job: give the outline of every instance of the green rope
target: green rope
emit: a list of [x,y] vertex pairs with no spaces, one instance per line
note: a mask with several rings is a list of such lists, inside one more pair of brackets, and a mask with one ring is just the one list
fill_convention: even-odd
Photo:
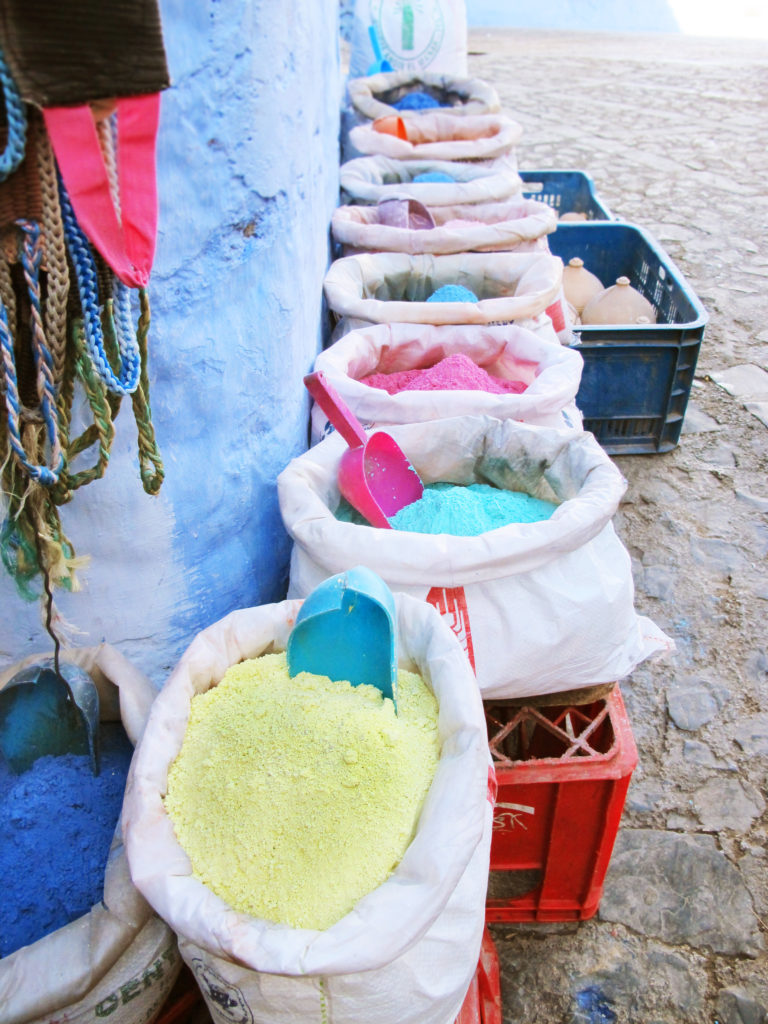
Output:
[[[111,447],[115,434],[113,422],[120,408],[121,395],[109,395],[88,354],[84,328],[82,320],[77,320],[72,323],[70,334],[70,352],[58,401],[59,429],[65,454],[64,465],[59,484],[52,492],[54,500],[59,505],[71,500],[75,490],[103,476],[109,460]],[[74,440],[70,439],[71,416],[75,378],[80,381],[93,416],[93,422]],[[89,467],[74,473],[69,470],[75,458],[97,443],[98,447],[97,460]],[[105,340],[109,335],[109,331],[105,331]]]
[[140,315],[137,333],[137,338],[140,356],[140,374],[139,385],[131,396],[135,420],[138,428],[138,439],[140,474],[145,492],[152,495],[159,493],[164,477],[164,470],[152,422],[149,395],[149,379],[147,370],[148,334],[151,320],[148,293],[143,287],[139,290],[140,306]]

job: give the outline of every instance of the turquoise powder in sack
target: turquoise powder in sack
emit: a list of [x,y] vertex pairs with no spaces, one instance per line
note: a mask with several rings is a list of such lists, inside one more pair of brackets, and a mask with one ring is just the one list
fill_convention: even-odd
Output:
[[[503,490],[484,484],[458,485],[442,482],[425,485],[422,498],[403,508],[389,520],[393,529],[426,534],[446,534],[456,536],[475,536],[514,523],[533,523],[549,519],[558,506],[554,503],[533,497],[523,492]],[[337,519],[358,524],[369,524],[343,499],[336,513]]]

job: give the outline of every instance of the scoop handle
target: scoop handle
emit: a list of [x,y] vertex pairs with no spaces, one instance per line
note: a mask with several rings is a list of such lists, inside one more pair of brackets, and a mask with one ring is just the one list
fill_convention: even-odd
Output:
[[305,386],[314,400],[318,404],[329,420],[351,448],[364,446],[368,439],[367,435],[362,425],[333,387],[329,384],[322,371],[314,371],[304,377],[303,381]]

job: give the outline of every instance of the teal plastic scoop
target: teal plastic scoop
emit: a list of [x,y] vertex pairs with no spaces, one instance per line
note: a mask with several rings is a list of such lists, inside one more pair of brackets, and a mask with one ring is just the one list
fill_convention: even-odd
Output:
[[30,666],[17,672],[0,691],[0,751],[6,759],[12,771],[18,774],[28,770],[37,758],[46,755],[76,754],[90,756],[93,775],[99,774],[98,730],[99,726],[99,696],[95,684],[87,672],[75,665],[67,664],[58,672],[53,658]]
[[304,601],[287,644],[287,658],[290,677],[303,671],[326,676],[333,680],[347,680],[353,685],[371,684],[392,700],[397,711],[396,611],[392,593],[380,577],[365,567],[357,567],[332,577],[320,584]]

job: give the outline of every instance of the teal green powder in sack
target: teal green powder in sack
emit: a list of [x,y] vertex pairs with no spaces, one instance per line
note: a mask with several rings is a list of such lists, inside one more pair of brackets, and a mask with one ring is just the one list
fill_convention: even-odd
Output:
[[[426,485],[421,499],[404,507],[389,520],[393,529],[426,534],[447,534],[457,536],[475,536],[514,523],[532,523],[549,519],[558,506],[554,503],[533,497],[523,492],[504,490],[484,484],[458,485],[442,482]],[[358,524],[367,524],[366,520],[343,499],[336,513],[337,519]]]

